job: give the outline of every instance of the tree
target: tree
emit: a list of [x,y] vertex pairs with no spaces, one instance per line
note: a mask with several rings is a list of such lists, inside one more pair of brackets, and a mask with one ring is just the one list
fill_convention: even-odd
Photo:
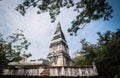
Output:
[[79,42],[82,44],[82,48],[78,51],[80,52],[77,51],[77,55],[80,55],[74,58],[73,59],[73,65],[78,66],[79,66],[83,65],[81,66],[86,65],[91,65],[96,55],[96,48],[97,48],[95,44],[90,44],[90,43],[85,40],[87,39],[83,39]]
[[[73,60],[74,61],[78,64],[76,65],[83,65],[90,64],[94,61],[96,63],[98,70],[99,75],[101,76],[105,76],[107,78],[119,78],[120,76],[119,71],[120,73],[120,48],[119,50],[120,44],[120,29],[119,29],[115,32],[107,31],[107,32],[103,34],[99,33],[101,32],[97,33],[99,35],[98,42],[97,44],[91,44],[85,41],[85,40],[84,38],[81,42],[82,44],[82,48],[79,52],[81,56],[79,56],[78,55],[77,59],[76,61],[76,56]],[[83,57],[85,58],[83,59],[79,58],[82,56]]]
[[[32,54],[28,53],[29,54],[25,53],[28,48],[29,44],[30,46],[30,41],[29,43],[25,37],[24,38],[23,31],[21,30],[17,30],[20,32],[14,33],[11,35],[5,38],[4,38],[2,34],[0,34],[0,73],[2,73],[3,68],[6,67],[9,62],[17,62],[21,60],[25,57],[27,57],[25,58],[32,56],[30,55]],[[24,56],[25,55],[27,56]]]
[[81,56],[83,55],[75,57],[72,59],[72,65],[75,66],[80,66],[89,65],[87,59],[86,60],[85,56]]
[[114,78],[112,77],[117,78],[119,78],[120,76],[119,71],[120,73],[120,48],[119,50],[120,44],[120,29],[119,29],[115,32],[108,31],[104,34],[98,33],[98,34],[100,38],[98,40],[98,47],[99,47],[97,55],[95,59],[98,69],[99,70],[101,71],[99,72],[101,75],[105,75],[109,77],[110,78]]
[[17,8],[15,9],[23,15],[25,15],[25,14],[30,7],[33,7],[38,9],[37,13],[40,14],[40,13],[49,12],[49,14],[52,20],[51,22],[54,22],[56,20],[56,16],[59,15],[60,11],[60,8],[67,7],[65,8],[69,8],[74,7],[74,11],[79,13],[78,14],[78,16],[77,14],[76,19],[75,19],[70,23],[72,23],[72,27],[68,29],[68,31],[71,35],[76,34],[78,30],[83,28],[86,24],[91,22],[92,21],[96,21],[102,18],[105,20],[103,21],[108,21],[111,17],[112,19],[112,15],[111,15],[113,11],[111,6],[108,4],[109,3],[105,1],[107,0],[81,0],[77,1],[71,0],[23,0],[25,1],[21,4],[19,4]]

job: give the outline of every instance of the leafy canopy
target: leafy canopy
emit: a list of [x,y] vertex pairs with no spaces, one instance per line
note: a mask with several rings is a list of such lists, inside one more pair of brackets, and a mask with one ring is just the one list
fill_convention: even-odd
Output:
[[30,57],[32,55],[30,53],[26,53],[27,50],[29,45],[30,45],[30,41],[29,43],[26,38],[25,38],[23,33],[22,30],[18,30],[18,32],[16,33],[14,33],[6,38],[0,33],[0,73],[1,73],[3,68],[6,67],[9,62],[17,62],[23,59],[26,59]]
[[70,9],[68,8],[74,7],[74,11],[79,13],[77,14],[76,18],[77,19],[75,19],[71,22],[72,24],[71,28],[68,29],[68,31],[70,34],[71,35],[76,34],[78,30],[83,28],[84,26],[92,21],[96,21],[102,18],[103,18],[104,21],[108,21],[111,17],[112,19],[112,15],[111,15],[113,11],[111,6],[108,4],[109,3],[105,1],[107,0],[81,0],[77,1],[71,0],[23,0],[25,1],[21,4],[19,4],[17,8],[15,9],[23,15],[26,15],[24,14],[28,11],[26,10],[29,9],[31,7],[37,8],[38,11],[36,12],[39,14],[46,12],[49,12],[49,14],[52,20],[50,21],[53,22],[56,20],[56,16],[60,14],[61,10],[60,12],[60,8],[64,8],[63,7]]
[[78,66],[82,65],[86,65],[90,64],[94,61],[96,63],[98,70],[100,76],[105,76],[107,78],[119,78],[120,76],[119,71],[120,73],[120,48],[119,50],[120,46],[120,29],[119,29],[115,32],[107,31],[107,32],[103,34],[99,33],[101,32],[97,33],[99,35],[98,42],[97,44],[90,44],[88,41],[87,43],[85,39],[81,40],[82,46],[81,50],[79,51],[79,55],[81,55],[74,58],[73,59],[73,65]]

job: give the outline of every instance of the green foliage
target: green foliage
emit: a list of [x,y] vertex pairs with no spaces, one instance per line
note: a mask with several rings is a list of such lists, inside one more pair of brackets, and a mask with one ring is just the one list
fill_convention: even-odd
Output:
[[[87,43],[85,39],[82,39],[81,41],[82,47],[80,51],[79,50],[78,55],[81,55],[74,58],[73,59],[73,65],[76,65],[74,66],[79,65],[77,66],[86,65],[91,65],[93,61],[94,57],[95,59],[96,53],[96,45],[92,44],[91,45],[88,41]],[[76,63],[78,64],[75,64]]]
[[75,66],[80,66],[89,65],[89,64],[86,58],[84,57],[86,56],[78,56],[72,59],[72,65]]
[[[25,53],[28,48],[29,44],[30,46],[30,42],[28,42],[26,38],[24,36],[22,31],[21,30],[17,30],[20,31],[18,33],[14,33],[8,37],[6,38],[5,39],[1,33],[0,36],[0,73],[1,73],[3,68],[6,67],[9,62],[14,62],[12,61],[17,62],[21,60],[25,57],[27,58],[31,56],[31,55],[32,54],[28,53],[29,54]],[[24,55],[23,53],[24,51]]]
[[52,20],[50,21],[53,22],[56,20],[56,16],[59,15],[60,11],[60,8],[67,7],[65,8],[69,8],[74,7],[74,11],[79,13],[78,14],[78,16],[77,14],[76,19],[75,19],[70,23],[72,23],[72,27],[68,29],[68,31],[70,34],[71,35],[76,34],[78,30],[83,28],[86,24],[92,22],[90,21],[95,21],[100,19],[102,18],[105,20],[103,21],[108,21],[111,17],[112,19],[112,15],[111,15],[113,11],[111,6],[108,4],[109,3],[105,1],[107,0],[81,0],[77,1],[71,0],[23,0],[25,1],[21,4],[19,4],[17,8],[15,9],[23,15],[25,15],[25,14],[28,8],[29,9],[31,7],[37,8],[38,9],[37,13],[40,14],[45,12],[49,12],[49,14]]
[[[107,31],[107,32],[103,34],[99,33],[101,32],[97,33],[99,35],[98,42],[97,44],[90,44],[88,41],[87,43],[85,39],[81,40],[82,45],[82,49],[79,52],[80,56],[78,56],[73,59],[73,63],[75,63],[72,65],[79,65],[77,66],[83,65],[90,64],[94,61],[96,63],[100,76],[104,76],[108,78],[119,78],[120,76],[119,71],[120,73],[120,48],[119,50],[120,46],[120,29],[119,29],[115,32]],[[84,60],[83,58],[84,56]]]
[[96,56],[95,60],[99,70],[100,70],[100,74],[109,76],[110,75],[111,77],[118,76],[118,74],[120,78],[120,73],[119,75],[120,69],[120,48],[119,50],[120,44],[120,31],[118,28],[117,32],[112,32],[108,31],[104,34],[98,33],[100,38],[98,40],[99,42],[98,43],[100,47],[100,49],[97,56]]
[[26,59],[30,57],[33,56],[29,53],[24,52],[22,55],[22,58],[26,61],[28,60]]

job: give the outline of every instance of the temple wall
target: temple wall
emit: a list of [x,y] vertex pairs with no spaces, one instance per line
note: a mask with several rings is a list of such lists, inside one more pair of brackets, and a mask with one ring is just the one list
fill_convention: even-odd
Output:
[[98,74],[96,68],[96,67],[89,66],[91,67],[46,67],[32,68],[14,68],[4,69],[4,71],[3,75],[18,75],[33,76],[81,76],[79,77],[86,76],[97,76]]
[[57,66],[64,66],[64,65],[63,61],[64,63],[63,59],[64,60],[63,56],[58,56],[57,63],[56,67]]

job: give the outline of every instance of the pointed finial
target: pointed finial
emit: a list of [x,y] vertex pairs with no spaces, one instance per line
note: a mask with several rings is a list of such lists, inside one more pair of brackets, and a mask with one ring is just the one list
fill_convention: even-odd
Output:
[[57,27],[60,27],[61,26],[60,22],[58,22]]

